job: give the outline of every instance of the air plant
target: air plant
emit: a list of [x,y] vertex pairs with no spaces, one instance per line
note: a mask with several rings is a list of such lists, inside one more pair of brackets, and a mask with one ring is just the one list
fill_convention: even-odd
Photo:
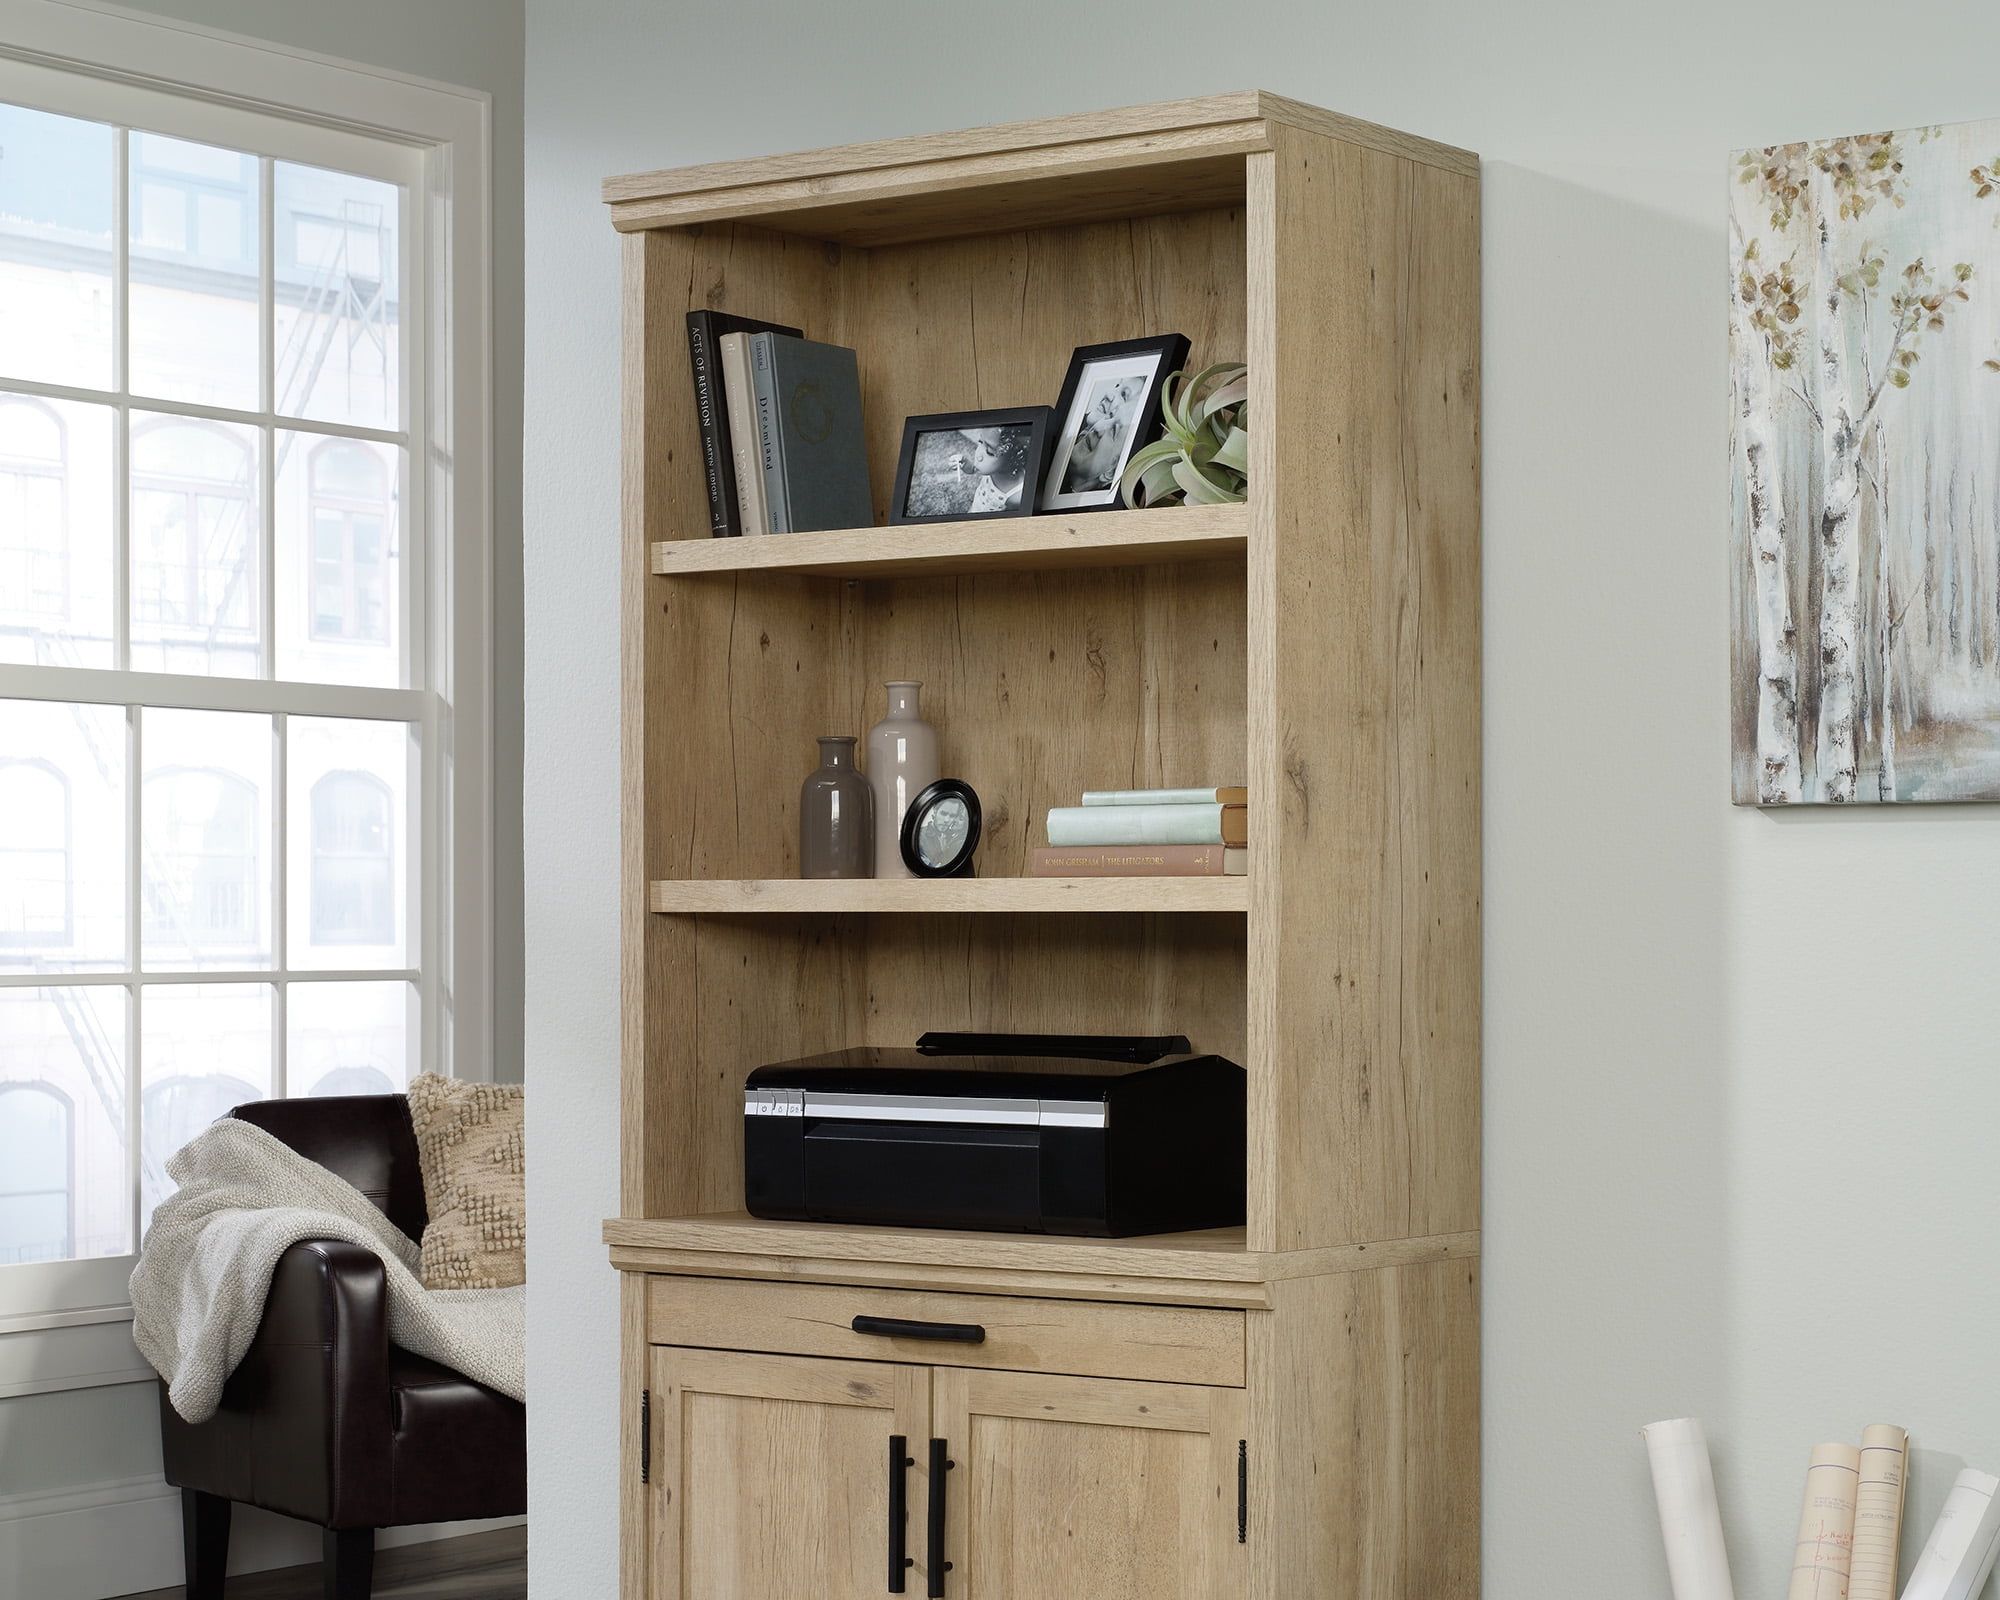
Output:
[[1162,437],[1134,452],[1120,480],[1120,494],[1128,506],[1139,507],[1181,503],[1201,505],[1241,502],[1246,498],[1248,464],[1247,403],[1247,367],[1239,363],[1219,363],[1191,376],[1183,370],[1168,377],[1162,389]]

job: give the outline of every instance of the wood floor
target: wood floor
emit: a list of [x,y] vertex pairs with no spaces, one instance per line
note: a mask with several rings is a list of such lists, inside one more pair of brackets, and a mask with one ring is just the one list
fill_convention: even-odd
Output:
[[[374,1569],[373,1600],[527,1600],[526,1528],[518,1527],[378,1551]],[[316,1564],[230,1578],[225,1600],[321,1600],[321,1570]],[[178,1587],[126,1598],[130,1600],[184,1600],[184,1590]]]

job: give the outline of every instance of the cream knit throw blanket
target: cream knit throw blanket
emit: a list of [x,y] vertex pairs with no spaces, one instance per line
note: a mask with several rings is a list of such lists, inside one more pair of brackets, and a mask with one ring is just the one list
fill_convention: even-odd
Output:
[[436,1292],[423,1287],[418,1275],[419,1249],[353,1186],[248,1122],[224,1116],[167,1161],[167,1173],[179,1187],[156,1211],[130,1282],[136,1344],[168,1384],[170,1402],[183,1419],[198,1423],[215,1414],[224,1385],[256,1334],[277,1260],[294,1242],[323,1238],[345,1241],[375,1252],[387,1272],[390,1341],[516,1399],[525,1398],[524,1287]]

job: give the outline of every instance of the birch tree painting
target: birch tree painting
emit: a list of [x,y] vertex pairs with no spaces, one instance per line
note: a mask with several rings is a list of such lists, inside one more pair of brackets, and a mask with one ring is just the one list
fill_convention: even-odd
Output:
[[1782,145],[1739,154],[1731,198],[1732,723],[1734,800],[1754,804],[2000,800],[2000,121]]

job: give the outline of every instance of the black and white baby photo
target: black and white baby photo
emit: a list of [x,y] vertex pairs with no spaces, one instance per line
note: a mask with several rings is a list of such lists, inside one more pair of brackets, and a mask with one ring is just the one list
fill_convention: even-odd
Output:
[[1086,374],[1085,405],[1070,444],[1059,492],[1066,494],[1085,493],[1113,488],[1129,452],[1129,442],[1147,391],[1148,378],[1143,374],[1129,372],[1119,375]]
[[1018,510],[1028,489],[1029,458],[1035,425],[1025,422],[1011,425],[938,430],[919,435],[915,446],[903,511],[909,517],[972,517]]

